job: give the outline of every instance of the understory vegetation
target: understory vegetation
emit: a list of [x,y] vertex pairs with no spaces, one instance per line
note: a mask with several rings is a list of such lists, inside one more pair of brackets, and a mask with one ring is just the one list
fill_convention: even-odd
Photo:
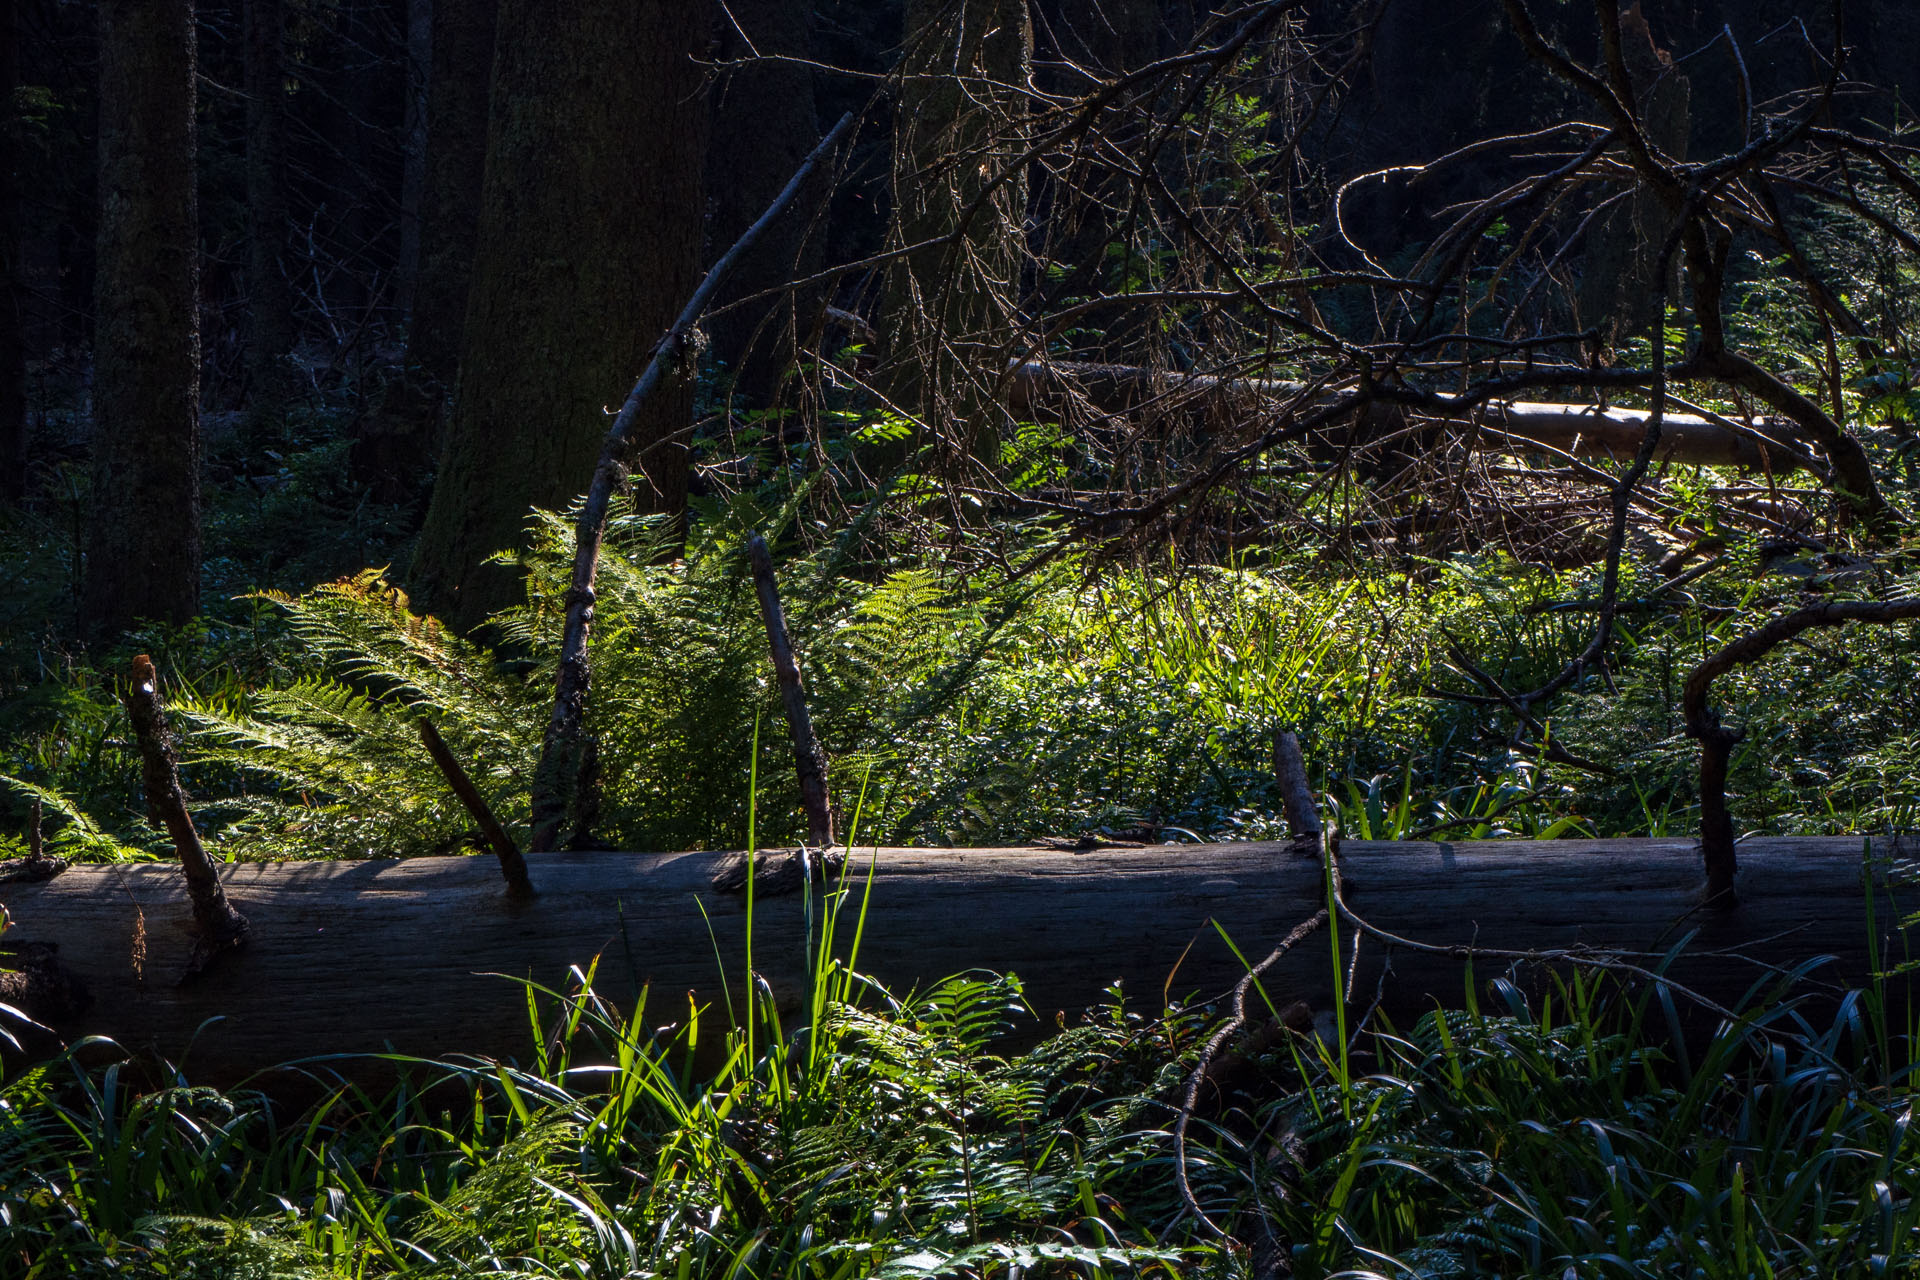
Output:
[[[1843,71],[1848,33],[1797,20],[1670,51],[1639,7],[1602,0],[1591,32],[1568,6],[1485,5],[1504,67],[1463,124],[1437,121],[1491,44],[1451,28],[1439,57],[1405,5],[1157,4],[1109,67],[1022,21],[1074,6],[1013,0],[801,5],[787,16],[873,48],[842,78],[823,52],[713,54],[666,3],[591,7],[652,22],[658,57],[626,80],[583,61],[644,46],[485,2],[470,195],[485,207],[438,370],[423,364],[413,248],[323,271],[313,226],[297,273],[265,251],[251,168],[271,96],[320,92],[275,61],[351,57],[311,35],[355,6],[232,7],[210,19],[176,0],[186,41],[241,38],[263,66],[181,74],[224,90],[227,222],[174,246],[220,267],[180,289],[208,344],[181,343],[181,470],[134,498],[106,444],[170,439],[104,409],[119,347],[41,343],[16,452],[33,473],[0,494],[0,886],[180,855],[197,831],[215,863],[500,855],[513,898],[518,851],[753,851],[845,834],[845,875],[759,908],[803,915],[805,1008],[780,1007],[752,959],[754,874],[745,873],[747,956],[716,955],[718,1007],[612,975],[612,960],[529,976],[521,1054],[308,1058],[238,1082],[99,1037],[30,1060],[31,1018],[0,1003],[0,1276],[996,1280],[1052,1278],[1920,1277],[1916,961],[1874,925],[1920,926],[1920,861],[1863,866],[1870,965],[1830,982],[1820,935],[1787,921],[1797,966],[1714,949],[1757,975],[1745,999],[1717,1004],[1668,980],[1665,966],[1729,916],[1733,835],[1849,836],[1834,884],[1920,823],[1920,156],[1901,96]],[[1312,1011],[1287,990],[1107,992],[1079,1011],[1029,1007],[1021,974],[973,970],[909,992],[862,971],[860,950],[882,847],[1157,846],[1307,840],[1279,762],[1290,733],[1303,748],[1327,893],[1308,940],[1335,996]],[[1708,873],[1652,954],[1568,949],[1495,963],[1497,920],[1457,946],[1373,932],[1389,957],[1442,952],[1469,965],[1451,1005],[1399,1023],[1368,1002],[1337,872],[1339,841],[1605,840],[1651,836]],[[785,233],[723,291],[680,296],[725,249],[737,162],[669,172],[713,106],[749,115],[729,148],[787,125],[765,225]],[[695,62],[709,92],[761,66],[819,80],[822,130],[788,89],[711,104],[645,73]],[[633,154],[679,195],[650,230],[597,217]],[[141,534],[171,533],[172,611],[133,610]],[[1356,88],[1418,61],[1430,98],[1369,116]],[[802,690],[748,561],[769,543]],[[643,149],[602,89],[659,91]],[[142,743],[127,716],[138,654],[158,670]],[[188,977],[229,959],[201,901]],[[299,276],[278,333],[235,317]],[[813,729],[838,811],[806,812]],[[189,814],[160,812],[167,771],[163,700]],[[386,68],[416,117],[412,33]],[[0,945],[0,994],[26,988],[27,950]],[[328,87],[326,149],[360,108]],[[650,249],[621,267],[588,222]],[[300,200],[367,204],[322,173]],[[437,4],[372,6],[413,33]]]
[[[1457,1011],[1434,1011],[1403,1031],[1378,1018],[1350,1038],[1292,1031],[1205,1076],[1191,1124],[1176,1138],[1174,1104],[1219,1010],[1204,1002],[1143,1015],[1120,990],[1023,1053],[1037,1025],[1013,975],[969,974],[899,998],[857,972],[861,883],[852,876],[820,903],[821,937],[810,941],[811,1015],[784,1026],[763,983],[737,1031],[714,1032],[719,1010],[657,1025],[659,994],[644,989],[623,1005],[596,990],[592,967],[556,989],[528,983],[528,1052],[521,1062],[310,1059],[225,1091],[195,1086],[191,1072],[91,1040],[0,1085],[0,1272],[32,1278],[86,1273],[165,1277],[440,1276],[714,1277],[1239,1276],[1361,1277],[1520,1275],[1743,1277],[1920,1275],[1920,1167],[1912,1139],[1913,1070],[1882,986],[1818,1008],[1762,999],[1703,1038],[1668,993],[1576,971],[1528,1001],[1518,974],[1494,976]],[[372,1067],[395,1083],[384,1093],[345,1081]]]

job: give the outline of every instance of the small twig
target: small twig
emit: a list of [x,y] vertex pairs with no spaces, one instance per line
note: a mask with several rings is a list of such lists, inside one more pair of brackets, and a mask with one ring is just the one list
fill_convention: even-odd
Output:
[[132,684],[124,697],[142,760],[142,780],[150,812],[167,828],[180,858],[199,935],[182,982],[199,974],[219,951],[243,946],[248,933],[248,920],[228,901],[216,869],[205,850],[187,808],[186,796],[179,779],[177,760],[158,691],[158,675],[149,656],[142,654],[133,659]]
[[1209,1039],[1188,1079],[1180,1111],[1174,1126],[1176,1180],[1185,1208],[1218,1239],[1231,1238],[1202,1209],[1193,1192],[1187,1172],[1186,1141],[1187,1130],[1198,1104],[1199,1094],[1207,1071],[1221,1048],[1246,1022],[1246,995],[1259,977],[1294,947],[1329,922],[1329,911],[1322,908],[1292,931],[1258,964],[1237,983],[1233,991],[1230,1017]]
[[423,717],[418,722],[423,743],[455,794],[477,824],[489,846],[498,858],[510,897],[521,899],[531,898],[535,894],[523,855],[444,741],[431,721]]
[[543,853],[557,847],[592,747],[583,724],[590,677],[589,639],[595,599],[594,583],[613,494],[625,475],[625,462],[640,407],[683,359],[688,337],[723,282],[743,256],[799,194],[814,169],[854,125],[850,112],[825,136],[762,215],[710,269],[666,334],[661,338],[609,430],[576,525],[576,546],[572,581],[564,599],[566,610],[553,705],[533,786],[530,850]]
[[761,608],[784,709],[792,738],[803,806],[807,816],[810,844],[824,848],[835,843],[824,755],[812,727],[803,681],[790,643],[769,550],[763,537],[757,532],[749,537],[747,547],[749,562]]

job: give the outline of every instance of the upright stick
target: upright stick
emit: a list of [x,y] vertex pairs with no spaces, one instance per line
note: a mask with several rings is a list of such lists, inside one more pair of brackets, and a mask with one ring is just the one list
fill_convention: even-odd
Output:
[[1274,771],[1281,788],[1284,811],[1290,834],[1297,846],[1314,845],[1316,853],[1322,830],[1299,741],[1293,729],[1276,730],[1274,738]]
[[142,761],[142,779],[150,814],[167,828],[182,864],[199,936],[186,977],[196,975],[216,952],[244,944],[248,928],[247,920],[227,899],[217,871],[202,844],[186,806],[186,796],[179,779],[177,761],[159,694],[157,672],[148,654],[134,658],[132,684],[125,698]]
[[585,760],[592,756],[583,724],[591,673],[588,646],[595,597],[593,588],[611,500],[625,473],[625,459],[638,409],[664,379],[669,368],[682,358],[686,340],[718,288],[739,260],[798,195],[814,169],[852,127],[855,118],[850,112],[823,138],[765,212],[711,268],[670,329],[663,336],[608,432],[592,483],[577,522],[574,573],[565,601],[567,609],[552,711],[533,785],[531,852],[552,851],[560,841]]
[[769,549],[758,532],[750,536],[747,546],[750,565],[764,619],[774,666],[794,747],[796,768],[808,824],[808,844],[826,848],[835,842],[824,754],[813,731],[801,675],[790,644]]

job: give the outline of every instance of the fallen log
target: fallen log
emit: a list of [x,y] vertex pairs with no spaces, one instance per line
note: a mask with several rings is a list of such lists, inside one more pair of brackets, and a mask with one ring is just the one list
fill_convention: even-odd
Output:
[[[650,1025],[684,1020],[689,1001],[721,1001],[715,944],[735,985],[742,979],[744,897],[714,886],[736,854],[551,853],[533,858],[538,898],[511,898],[491,857],[225,864],[225,891],[253,924],[246,949],[223,954],[190,984],[177,981],[193,959],[193,911],[178,869],[162,865],[76,866],[48,881],[0,885],[14,927],[4,941],[65,973],[47,977],[62,1002],[36,1011],[66,1038],[95,1033],[175,1060],[192,1041],[191,1076],[221,1081],[303,1055],[395,1049],[412,1054],[485,1053],[525,1060],[531,1041],[519,977],[562,986],[567,968],[600,957],[598,990],[628,1008],[642,985],[651,985]],[[971,967],[1018,972],[1043,1030],[1060,1010],[1073,1017],[1118,979],[1135,1009],[1157,1013],[1164,995],[1216,999],[1245,972],[1221,934],[1253,959],[1327,903],[1321,864],[1281,843],[1047,849],[855,851],[843,874],[874,879],[859,966],[901,993]],[[1690,840],[1348,843],[1340,853],[1348,905],[1375,927],[1421,942],[1527,951],[1661,952],[1699,931],[1672,977],[1710,1000],[1730,1006],[1774,970],[1829,954],[1820,976],[1831,985],[1868,980],[1871,932],[1882,956],[1905,954],[1882,873],[1869,910],[1860,838],[1747,840],[1743,843],[1735,909],[1702,910],[1699,846]],[[1352,999],[1380,1005],[1404,1027],[1437,1002],[1456,1006],[1465,994],[1463,957],[1392,948],[1368,937],[1353,972]],[[797,864],[784,882],[777,863],[760,871],[754,956],[785,1012],[801,1015],[805,936]],[[1263,979],[1275,1001],[1330,1002],[1334,968],[1326,936],[1287,954]],[[12,1002],[33,1006],[32,983],[16,982]],[[1484,957],[1474,968],[1483,981],[1507,965]],[[83,1011],[60,981],[78,982],[90,998]]]
[[[1269,403],[1293,399],[1303,390],[1299,384],[1271,380],[1189,375],[1116,365],[1025,362],[1009,369],[1005,392],[1008,408],[1016,414],[1058,419],[1075,399],[1102,413],[1128,413],[1153,403],[1165,409],[1187,409],[1227,397]],[[1475,448],[1520,457],[1546,450],[1575,457],[1625,462],[1635,457],[1650,415],[1644,410],[1581,404],[1492,401],[1474,408],[1478,426]],[[1654,464],[1730,466],[1782,475],[1816,465],[1807,445],[1790,423],[1770,418],[1752,428],[1721,418],[1669,411],[1665,414]],[[1368,414],[1368,433],[1381,435],[1408,420],[1410,411],[1396,405],[1374,404]],[[1324,443],[1341,446],[1349,441],[1341,431],[1322,432]],[[1433,418],[1421,410],[1412,416]]]

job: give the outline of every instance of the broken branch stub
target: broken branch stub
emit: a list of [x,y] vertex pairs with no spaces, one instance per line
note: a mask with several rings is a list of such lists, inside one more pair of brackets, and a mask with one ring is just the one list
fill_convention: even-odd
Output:
[[1296,733],[1290,729],[1279,729],[1274,734],[1274,772],[1280,785],[1283,807],[1289,831],[1297,848],[1317,855],[1323,831],[1313,796],[1302,751]]
[[769,549],[761,534],[755,533],[748,538],[748,557],[762,612],[786,718],[790,729],[803,804],[807,816],[810,845],[823,848],[835,842],[824,754],[815,735],[806,702],[804,686],[787,631]]
[[141,757],[143,786],[151,815],[169,831],[182,865],[199,938],[183,979],[195,976],[216,953],[245,944],[249,923],[227,898],[217,870],[206,852],[189,813],[163,705],[158,694],[158,675],[149,655],[134,658],[131,685],[124,697]]
[[457,797],[472,817],[500,864],[510,897],[518,899],[531,898],[534,894],[524,857],[429,719],[422,717],[419,722],[419,730],[424,745]]

